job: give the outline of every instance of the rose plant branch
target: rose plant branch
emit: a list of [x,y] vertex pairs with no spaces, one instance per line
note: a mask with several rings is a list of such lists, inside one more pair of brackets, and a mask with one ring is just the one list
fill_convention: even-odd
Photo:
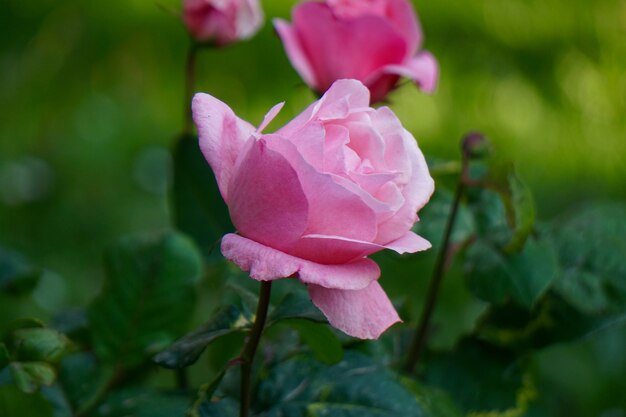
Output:
[[240,357],[241,363],[241,392],[240,417],[247,417],[249,414],[249,410],[251,399],[252,373],[252,367],[255,355],[265,326],[270,298],[272,281],[262,281],[260,291],[258,304],[253,327],[247,340]]
[[421,314],[419,323],[413,336],[404,370],[408,373],[413,373],[418,362],[425,345],[433,313],[437,303],[439,293],[447,267],[450,261],[450,251],[454,248],[449,244],[460,204],[461,199],[464,193],[468,176],[468,168],[473,148],[483,141],[482,135],[474,133],[470,133],[463,138],[462,145],[462,169],[458,181],[451,209],[447,221],[440,249],[438,253],[432,278],[427,291],[426,301]]

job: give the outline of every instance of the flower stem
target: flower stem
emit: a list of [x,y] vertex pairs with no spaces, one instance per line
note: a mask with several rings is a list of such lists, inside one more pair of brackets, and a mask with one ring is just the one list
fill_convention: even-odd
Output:
[[192,114],[191,103],[195,89],[196,73],[196,63],[197,53],[200,48],[199,44],[192,40],[188,49],[185,67],[185,84],[184,107],[184,122],[183,135],[190,135],[192,131],[193,121]]
[[464,137],[462,144],[462,171],[459,177],[451,209],[447,221],[443,237],[442,244],[438,253],[434,270],[427,292],[426,301],[423,308],[418,326],[413,336],[404,370],[408,373],[413,373],[419,360],[426,343],[427,336],[430,328],[430,324],[438,298],[439,292],[445,273],[447,261],[449,260],[449,253],[451,248],[450,241],[461,199],[464,193],[468,176],[469,159],[472,157],[473,148],[475,148],[479,140],[482,144],[483,138],[480,134],[473,133]]
[[265,325],[271,292],[271,281],[262,281],[254,324],[247,340],[240,358],[242,362],[241,365],[241,396],[240,417],[248,417],[251,399],[251,379],[252,367],[256,351],[258,347],[263,331]]

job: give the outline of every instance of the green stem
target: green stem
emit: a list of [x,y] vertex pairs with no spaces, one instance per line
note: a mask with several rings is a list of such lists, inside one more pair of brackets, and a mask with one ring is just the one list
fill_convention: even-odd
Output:
[[271,281],[262,281],[260,291],[255,320],[252,330],[247,340],[240,358],[242,362],[241,367],[241,396],[240,417],[248,417],[251,399],[251,388],[252,384],[251,379],[253,361],[263,332],[267,316],[271,292]]
[[193,121],[191,103],[195,91],[196,73],[195,75],[197,53],[201,46],[192,40],[188,50],[185,69],[185,84],[184,107],[184,123],[183,134],[190,135],[192,131]]
[[468,175],[468,166],[471,153],[468,147],[470,140],[474,140],[475,136],[469,135],[463,139],[462,154],[462,171],[459,177],[454,198],[447,222],[443,237],[442,244],[438,253],[434,270],[427,292],[426,301],[423,308],[418,326],[413,336],[404,370],[408,373],[413,373],[419,360],[426,343],[432,317],[437,302],[440,289],[445,275],[446,265],[449,257],[450,247],[450,241],[460,202],[464,192]]

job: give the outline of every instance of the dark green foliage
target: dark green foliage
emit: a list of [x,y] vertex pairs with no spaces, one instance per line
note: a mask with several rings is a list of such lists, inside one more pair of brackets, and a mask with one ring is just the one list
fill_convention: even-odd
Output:
[[526,244],[520,252],[509,254],[504,252],[484,241],[477,241],[468,249],[465,262],[465,271],[469,287],[475,295],[484,300],[492,303],[501,304],[510,297],[518,303],[530,309],[549,287],[556,276],[558,271],[557,258],[551,241],[547,239],[532,239],[528,240]]
[[93,353],[83,352],[79,352],[68,356],[61,362],[59,372],[59,381],[65,393],[67,399],[73,408],[79,409],[86,403],[95,397],[99,389],[106,384],[107,379],[111,378],[111,372],[102,367]]
[[626,325],[626,314],[622,313],[606,315],[587,315],[573,307],[554,292],[549,292],[532,311],[510,303],[500,306],[491,308],[481,321],[481,325],[477,332],[479,337],[497,345],[506,347],[521,351],[541,349],[554,344],[573,341],[591,334],[596,331],[613,326]]
[[228,209],[223,201],[215,180],[212,170],[200,150],[196,136],[183,136],[178,139],[174,152],[173,192],[172,196],[174,223],[177,228],[193,238],[204,256],[209,256],[213,259],[220,259],[219,240],[224,234],[236,231],[230,220]]
[[302,291],[303,292],[289,292],[281,300],[271,311],[268,317],[267,325],[269,326],[281,320],[290,319],[305,319],[315,322],[324,323],[328,322],[323,315],[312,303],[306,292]]
[[148,354],[157,352],[184,332],[194,310],[196,297],[195,285],[199,281],[201,272],[201,258],[196,248],[189,239],[181,235],[169,232],[160,236],[150,237],[132,237],[123,239],[105,254],[106,282],[102,292],[89,308],[89,316],[95,348],[99,357],[103,362],[111,364],[117,363],[126,367],[134,367],[144,362]]
[[425,379],[427,383],[437,386],[449,393],[460,407],[466,412],[493,411],[502,411],[517,407],[517,398],[519,390],[523,388],[523,372],[519,358],[509,351],[472,339],[466,339],[461,342],[453,352],[436,354],[427,360],[425,366]]
[[41,386],[50,386],[56,380],[56,373],[54,369],[50,364],[43,362],[12,362],[9,366],[12,377],[15,384],[20,390],[26,393],[34,393]]
[[4,368],[10,361],[10,358],[8,350],[5,345],[4,343],[0,343],[0,369]]
[[507,189],[508,193],[505,194],[505,203],[508,210],[509,221],[513,226],[513,234],[509,242],[506,247],[506,252],[517,252],[521,249],[534,228],[536,216],[534,198],[530,189],[515,172],[511,172],[507,177]]
[[343,356],[343,351],[341,343],[330,327],[326,325],[303,320],[290,320],[286,323],[298,332],[302,341],[309,347],[317,360],[327,364],[333,364],[339,362]]
[[101,404],[93,414],[93,417],[122,417],[126,416],[141,417],[184,417],[185,413],[189,406],[189,399],[184,396],[174,395],[147,388],[140,388],[129,388],[113,392],[107,397],[106,401]]
[[257,395],[260,409],[260,416],[267,417],[290,416],[296,417],[303,416],[368,416],[409,417],[426,416],[424,409],[414,394],[404,386],[400,378],[362,354],[348,351],[341,362],[333,366],[328,366],[305,357],[297,357],[289,361],[278,364],[270,370],[268,377],[260,384]]
[[210,402],[206,401],[200,405],[200,406],[196,412],[189,417],[237,417],[239,414],[239,403],[234,401],[230,399],[225,399],[215,402]]
[[41,270],[29,264],[23,257],[16,253],[0,247],[0,294],[12,295],[17,296],[26,294],[33,290],[39,281],[41,274]]
[[243,313],[241,309],[235,306],[226,306],[220,310],[208,321],[200,327],[177,341],[166,349],[155,356],[153,360],[160,365],[169,368],[176,369],[188,367],[195,363],[208,345],[218,338],[232,333],[248,331],[251,327],[251,317]]
[[65,335],[53,329],[41,328],[16,329],[12,334],[12,341],[16,350],[15,355],[18,360],[27,361],[42,361],[54,363],[59,361],[61,357],[66,351],[70,342]]
[[461,417],[464,415],[448,394],[444,391],[435,387],[422,385],[408,379],[404,379],[403,382],[405,386],[412,391],[420,405],[423,407],[425,416],[432,417]]
[[70,343],[66,336],[55,330],[43,327],[43,323],[33,319],[22,319],[9,324],[10,329],[4,337],[6,343],[0,343],[0,371],[7,368],[13,382],[22,392],[30,394],[38,391],[40,387],[53,385],[57,376],[55,367],[57,363],[70,347]]
[[29,394],[24,392],[13,386],[8,385],[0,386],[0,416],[5,417],[53,417],[53,407],[40,393]]
[[578,310],[591,315],[596,314],[626,312],[626,205],[618,203],[586,204],[576,210],[564,219],[555,223],[553,228],[562,270],[555,284],[555,291]]

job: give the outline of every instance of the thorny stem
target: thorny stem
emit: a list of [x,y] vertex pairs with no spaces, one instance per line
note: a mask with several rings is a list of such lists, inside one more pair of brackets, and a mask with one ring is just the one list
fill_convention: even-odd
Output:
[[241,396],[240,417],[248,417],[251,399],[251,389],[252,383],[251,379],[252,367],[256,351],[258,347],[263,331],[265,325],[270,298],[271,290],[271,281],[262,281],[260,291],[255,320],[249,336],[244,347],[240,357],[241,363]]
[[472,150],[471,147],[476,146],[477,142],[483,140],[482,135],[474,134],[469,134],[463,139],[462,146],[462,171],[459,177],[455,194],[450,213],[449,214],[443,237],[442,244],[438,253],[434,270],[429,286],[425,303],[420,317],[420,321],[413,336],[405,366],[405,372],[410,374],[413,373],[419,360],[426,343],[432,317],[438,299],[439,291],[445,275],[446,265],[449,260],[449,253],[451,249],[450,241],[459,206],[467,184],[468,178],[468,168]]

